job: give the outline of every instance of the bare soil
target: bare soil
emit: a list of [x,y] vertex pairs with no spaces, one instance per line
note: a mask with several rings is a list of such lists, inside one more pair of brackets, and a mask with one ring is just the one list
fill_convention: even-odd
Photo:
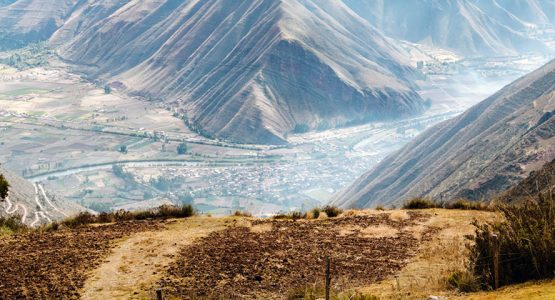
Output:
[[[350,215],[332,219],[318,220],[300,220],[295,222],[290,220],[236,220],[237,224],[221,231],[213,232],[193,244],[182,249],[176,261],[167,268],[167,274],[160,282],[168,296],[179,298],[224,298],[228,299],[247,298],[284,298],[291,290],[310,285],[317,285],[323,281],[325,258],[329,256],[332,262],[332,275],[335,286],[341,285],[341,289],[364,286],[384,279],[400,271],[415,254],[422,241],[430,240],[436,230],[434,227],[428,227],[421,233],[422,239],[415,238],[411,229],[429,219],[429,214],[418,212],[408,212],[408,218],[390,218],[389,214]],[[364,234],[363,229],[383,225],[399,230],[395,236],[375,236]]]
[[117,240],[137,232],[156,229],[162,227],[161,222],[139,221],[97,226],[86,226],[75,229],[63,229],[51,232],[33,232],[0,238],[0,299],[76,299],[80,297],[79,292],[88,276],[88,272],[96,268],[109,254],[112,247]]

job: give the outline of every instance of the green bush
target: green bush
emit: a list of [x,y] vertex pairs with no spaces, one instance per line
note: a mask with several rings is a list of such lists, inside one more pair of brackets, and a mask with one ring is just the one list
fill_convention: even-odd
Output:
[[321,210],[319,209],[321,208],[313,208],[311,211],[312,215],[312,218],[317,219],[319,218]]
[[481,278],[481,286],[484,290],[494,286],[493,270],[493,260],[495,243],[493,235],[497,236],[497,244],[499,256],[499,282],[500,286],[532,280],[548,278],[553,278],[555,267],[555,202],[552,197],[543,197],[539,195],[537,201],[530,200],[520,205],[499,205],[498,208],[504,216],[504,221],[497,223],[483,224],[473,223],[477,227],[475,237],[471,238],[474,242],[470,248],[471,252],[471,267],[475,276]]
[[325,212],[327,216],[331,218],[339,216],[343,211],[339,208],[334,206],[327,206],[322,210]]
[[20,216],[12,215],[14,216],[0,217],[0,234],[3,233],[9,234],[11,233],[15,233],[27,230],[28,229],[26,225],[21,222],[21,218]]
[[437,208],[441,207],[439,204],[428,199],[420,198],[414,198],[404,203],[403,208],[404,209],[424,209]]
[[0,174],[0,200],[5,200],[5,199],[8,195],[10,185],[2,174]]

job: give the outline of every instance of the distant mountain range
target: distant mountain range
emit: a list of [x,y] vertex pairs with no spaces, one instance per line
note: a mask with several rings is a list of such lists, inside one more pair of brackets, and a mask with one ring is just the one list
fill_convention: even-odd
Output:
[[467,56],[484,56],[513,55],[528,51],[547,51],[546,46],[540,41],[528,36],[527,32],[534,27],[552,25],[555,20],[555,1],[551,0],[420,0],[413,1],[398,0],[343,0],[347,5],[386,35],[395,38],[453,50],[459,54]]
[[[25,33],[29,40],[46,38],[51,32],[50,44],[57,48],[61,57],[92,78],[112,84],[127,92],[153,99],[161,99],[188,117],[191,125],[207,135],[239,142],[280,144],[285,142],[285,135],[297,129],[310,129],[357,123],[380,119],[400,118],[421,113],[425,108],[424,102],[415,91],[412,82],[421,75],[410,66],[403,52],[340,1],[276,0],[236,1],[232,0],[181,1],[71,1],[21,0],[0,9],[0,24],[9,24],[8,36],[19,41]],[[4,47],[14,46],[12,40],[5,37],[0,40]],[[14,21],[28,19],[34,22],[21,24]],[[44,7],[43,14],[35,7]]]
[[552,61],[539,69],[507,86],[454,119],[446,121],[427,130],[399,151],[388,157],[376,167],[361,177],[352,185],[333,199],[333,203],[346,207],[372,207],[378,204],[401,204],[411,197],[427,197],[438,200],[451,200],[461,197],[472,199],[488,199],[507,189],[555,158],[555,61]]
[[443,47],[471,56],[512,54],[533,50],[547,51],[544,44],[524,34],[531,27],[553,23],[554,0],[530,1],[508,0],[420,0],[416,1],[386,0],[367,1],[359,0],[257,0],[247,1],[225,0],[90,0],[0,0],[0,50],[13,49],[31,42],[47,40],[63,60],[93,80],[111,85],[121,91],[166,103],[184,116],[191,127],[204,135],[244,143],[284,144],[288,133],[405,117],[422,113],[426,108],[425,102],[416,92],[415,80],[422,75],[410,65],[407,54],[397,46],[396,38]]

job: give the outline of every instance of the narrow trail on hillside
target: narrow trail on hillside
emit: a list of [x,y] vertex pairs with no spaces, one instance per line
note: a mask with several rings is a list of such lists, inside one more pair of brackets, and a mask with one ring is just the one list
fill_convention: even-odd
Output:
[[21,209],[21,223],[25,223],[28,214],[27,209],[23,204],[17,203],[12,203],[8,195],[5,200],[6,205],[5,210],[5,212],[9,215],[11,215],[15,213],[20,209]]
[[180,250],[185,246],[191,244],[194,240],[205,236],[212,232],[225,229],[227,220],[224,218],[196,217],[181,220],[169,221],[165,229],[138,233],[120,242],[117,247],[113,248],[111,253],[98,268],[91,273],[80,294],[82,299],[142,299],[149,298],[156,288],[156,283],[162,276],[166,266],[172,263]]

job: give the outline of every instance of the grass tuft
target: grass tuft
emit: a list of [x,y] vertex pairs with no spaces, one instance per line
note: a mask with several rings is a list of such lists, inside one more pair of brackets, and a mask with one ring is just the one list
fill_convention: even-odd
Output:
[[494,275],[493,261],[495,242],[494,235],[497,235],[497,247],[499,255],[499,282],[500,286],[533,280],[553,278],[555,267],[555,199],[540,194],[536,200],[530,200],[522,204],[514,205],[498,205],[497,209],[504,215],[504,221],[496,223],[483,224],[473,223],[477,227],[475,237],[470,237],[474,242],[470,248],[471,252],[471,267],[475,276],[481,278],[481,287],[488,290],[494,286]]
[[449,286],[455,288],[459,291],[464,293],[475,292],[480,289],[480,285],[475,275],[470,272],[466,271],[456,271],[447,278],[447,282]]

